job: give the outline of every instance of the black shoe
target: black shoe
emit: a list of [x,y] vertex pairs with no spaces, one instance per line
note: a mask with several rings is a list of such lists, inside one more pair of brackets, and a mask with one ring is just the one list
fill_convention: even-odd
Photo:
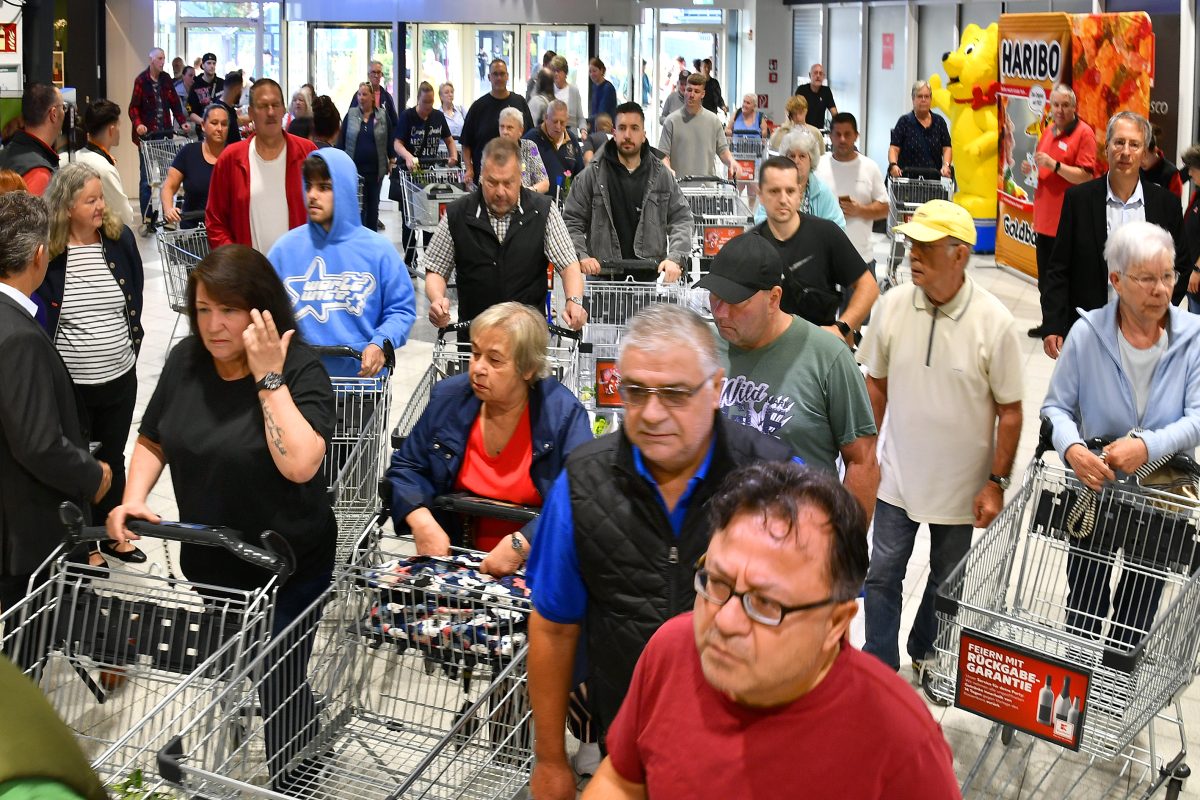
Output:
[[377,232],[382,232],[386,230],[386,226],[382,221],[378,221],[376,226]]
[[1039,339],[1043,339],[1047,334],[1043,326],[1040,325],[1028,330],[1027,334],[1030,338]]
[[127,563],[145,563],[147,560],[145,553],[135,546],[133,550],[128,552],[121,552],[116,549],[118,543],[112,542],[105,542],[100,545],[103,550],[106,557],[112,557]]

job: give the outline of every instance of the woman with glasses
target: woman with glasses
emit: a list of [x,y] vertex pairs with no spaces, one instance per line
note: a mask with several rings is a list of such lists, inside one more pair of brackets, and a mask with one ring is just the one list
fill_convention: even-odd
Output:
[[411,530],[419,555],[447,555],[452,546],[491,551],[482,568],[494,575],[510,574],[520,568],[528,555],[528,541],[519,523],[483,518],[464,519],[432,510],[433,499],[454,491],[537,508],[564,466],[567,456],[577,445],[592,439],[586,411],[573,394],[549,374],[547,326],[543,317],[534,308],[511,301],[490,307],[472,321],[470,362],[467,373],[448,378],[435,385],[426,410],[393,458],[387,474],[392,486],[395,530]]
[[[788,134],[781,143],[781,154],[796,163],[801,198],[799,212],[819,217],[836,223],[844,230],[846,225],[845,218],[838,201],[831,190],[815,173],[815,167],[821,157],[819,139],[806,128],[800,127]],[[755,212],[754,221],[756,225],[766,221],[767,215],[765,206],[760,201]]]
[[[1172,305],[1172,292],[1179,276],[1174,267],[1175,249],[1171,235],[1157,225],[1142,221],[1126,223],[1111,233],[1103,250],[1114,298],[1101,308],[1087,311],[1073,325],[1058,358],[1041,413],[1052,422],[1054,447],[1087,489],[1100,493],[1106,484],[1164,456],[1181,453],[1193,456],[1200,434],[1200,320]],[[1073,541],[1067,560],[1068,593],[1066,623],[1068,630],[1094,639],[1099,636],[1113,604],[1114,610],[1108,641],[1114,646],[1131,649],[1147,633],[1154,618],[1162,588],[1161,580],[1126,568],[1112,598],[1109,589],[1114,547],[1108,536],[1095,535]],[[1084,442],[1097,437],[1112,440],[1097,455]],[[1131,559],[1130,542],[1125,544],[1125,562]]]

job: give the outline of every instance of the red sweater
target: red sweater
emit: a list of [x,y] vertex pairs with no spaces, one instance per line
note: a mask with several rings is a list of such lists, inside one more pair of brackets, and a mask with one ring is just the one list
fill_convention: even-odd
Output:
[[[254,139],[248,139],[226,146],[213,169],[206,209],[206,227],[211,249],[233,243],[251,246],[252,242],[249,210],[250,186],[249,148]],[[289,228],[296,228],[306,223],[308,218],[302,175],[302,162],[316,147],[312,142],[285,132],[286,142],[286,180],[284,188],[288,203]]]

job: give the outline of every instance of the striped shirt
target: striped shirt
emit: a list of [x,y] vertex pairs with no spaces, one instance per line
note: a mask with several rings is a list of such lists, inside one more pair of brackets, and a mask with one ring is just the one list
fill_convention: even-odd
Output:
[[68,247],[64,291],[55,342],[75,384],[90,385],[106,383],[125,374],[134,367],[136,359],[130,335],[125,298],[106,261],[102,243],[92,245]]

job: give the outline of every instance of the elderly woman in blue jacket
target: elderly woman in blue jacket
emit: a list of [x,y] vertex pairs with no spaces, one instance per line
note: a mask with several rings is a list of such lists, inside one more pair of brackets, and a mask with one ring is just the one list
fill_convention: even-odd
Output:
[[[1174,268],[1174,243],[1166,230],[1146,222],[1130,222],[1110,234],[1104,252],[1115,297],[1104,307],[1083,313],[1070,332],[1056,365],[1041,413],[1052,422],[1054,447],[1084,485],[1097,492],[1120,474],[1131,474],[1150,461],[1181,452],[1191,455],[1200,440],[1200,319],[1171,306],[1172,291],[1178,276]],[[1093,536],[1073,541],[1068,558],[1068,629],[1097,639],[1112,606],[1113,618],[1108,640],[1112,645],[1131,648],[1145,635],[1154,619],[1163,581],[1125,569],[1113,598],[1108,590],[1115,546],[1102,540],[1106,537]],[[1090,451],[1084,441],[1098,437],[1112,439],[1099,456]]]
[[484,518],[461,520],[431,510],[434,498],[456,491],[522,505],[539,507],[570,452],[592,437],[585,409],[568,389],[549,375],[548,334],[544,318],[531,307],[508,301],[491,307],[472,320],[469,373],[448,378],[435,385],[427,408],[401,447],[394,454],[387,474],[393,492],[393,519],[397,530],[411,529],[419,555],[448,555],[451,545],[490,551],[482,569],[497,576],[517,571],[527,556],[529,543],[519,523]]

